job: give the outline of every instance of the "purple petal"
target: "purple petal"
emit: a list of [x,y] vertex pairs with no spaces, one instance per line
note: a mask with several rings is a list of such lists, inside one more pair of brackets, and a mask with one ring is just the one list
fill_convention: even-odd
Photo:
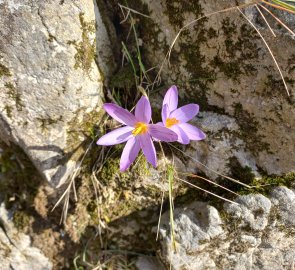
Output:
[[182,123],[178,125],[186,134],[190,140],[202,140],[206,138],[206,137],[205,133],[198,128],[190,124],[186,123]]
[[135,116],[125,109],[115,104],[111,103],[105,103],[103,106],[103,107],[108,114],[113,118],[119,122],[126,125],[130,126],[134,126],[137,121],[136,120]]
[[122,172],[129,168],[129,167],[133,162],[137,156],[140,149],[140,144],[137,138],[135,137],[131,137],[127,142],[123,150],[120,161],[120,171]]
[[151,119],[151,108],[150,103],[147,97],[143,95],[137,103],[135,110],[135,115],[136,119],[140,122],[149,123]]
[[163,126],[156,124],[150,124],[149,127],[149,132],[151,136],[160,141],[168,142],[172,142],[177,140],[178,137],[176,133],[170,129],[167,128]]
[[98,145],[105,145],[105,146],[118,144],[126,141],[132,137],[132,130],[135,128],[127,126],[126,126],[114,130],[106,134],[100,138],[97,142]]
[[147,133],[139,136],[138,136],[140,143],[140,145],[147,160],[150,163],[155,167],[156,167],[157,160],[155,148],[151,138],[149,134]]
[[181,122],[184,123],[190,120],[198,114],[199,110],[199,105],[195,104],[188,104],[177,109],[170,114],[169,118],[175,118]]
[[182,144],[189,144],[190,140],[188,136],[180,126],[181,125],[174,125],[170,128],[178,135],[178,137],[177,141]]
[[[164,124],[162,122],[159,122],[155,124],[158,125],[162,127],[164,127]],[[153,141],[159,142],[161,140],[159,140],[154,137],[153,136]]]
[[169,109],[169,112],[171,112],[177,108],[178,102],[178,91],[176,86],[174,85],[170,87],[166,93],[163,102],[163,108],[165,104],[167,104]]
[[165,104],[165,106],[164,104],[162,108],[162,112],[161,114],[163,123],[166,123],[166,120],[169,116],[170,112],[167,104]]

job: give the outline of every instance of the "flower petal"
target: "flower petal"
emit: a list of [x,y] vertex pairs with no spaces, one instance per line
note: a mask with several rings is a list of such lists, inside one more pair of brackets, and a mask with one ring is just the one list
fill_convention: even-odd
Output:
[[137,103],[135,110],[135,115],[136,119],[140,122],[149,123],[151,119],[151,106],[149,101],[147,97],[143,95]]
[[148,129],[151,136],[160,141],[171,142],[176,141],[178,137],[178,135],[173,131],[172,130],[158,124],[150,124]]
[[166,120],[169,116],[170,112],[167,104],[166,104],[164,105],[163,105],[161,114],[163,123],[166,123]]
[[132,130],[135,128],[127,126],[126,126],[114,130],[106,134],[100,138],[97,142],[98,145],[105,145],[105,146],[118,144],[126,141],[132,137]]
[[113,103],[105,103],[103,106],[103,107],[108,114],[113,118],[119,122],[126,125],[130,126],[134,126],[137,121],[134,115],[125,109]]
[[165,104],[167,104],[169,109],[169,112],[171,112],[177,108],[178,102],[178,91],[176,86],[174,85],[170,87],[166,93],[163,102],[163,108]]
[[184,123],[190,120],[198,114],[199,110],[199,105],[195,104],[188,104],[177,109],[170,114],[169,118],[175,118],[181,122]]
[[190,124],[186,123],[182,123],[178,125],[186,134],[190,140],[202,140],[206,138],[206,134],[198,128]]
[[156,153],[154,145],[150,136],[148,133],[147,133],[139,136],[138,136],[140,144],[140,145],[147,160],[150,163],[155,167],[156,167],[157,161]]
[[174,125],[170,128],[178,135],[178,137],[177,141],[182,144],[189,144],[190,140],[188,136],[180,126],[181,125]]
[[129,167],[133,162],[137,156],[139,152],[140,148],[140,144],[137,138],[135,137],[131,137],[127,142],[123,150],[120,161],[120,171],[122,172],[128,169]]

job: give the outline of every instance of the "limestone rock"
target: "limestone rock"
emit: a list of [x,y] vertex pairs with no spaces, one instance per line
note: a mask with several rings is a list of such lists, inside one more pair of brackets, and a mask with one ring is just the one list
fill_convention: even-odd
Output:
[[[103,74],[99,71],[95,61],[108,63],[104,60],[111,53],[105,48],[103,55],[95,45],[102,45],[96,42],[96,34],[107,44],[108,36],[105,28],[100,19],[97,26],[95,21],[100,15],[97,8],[92,0],[80,1],[55,1],[1,0],[0,5],[0,59],[0,135],[6,142],[10,140],[22,147],[44,177],[54,185],[62,184],[72,172],[81,153],[77,151],[85,139],[85,133],[101,119],[99,112],[101,107],[103,95],[102,86]],[[102,68],[102,72],[108,72],[107,64]]]
[[[201,112],[198,119],[191,122],[193,125],[197,126],[206,131],[207,137],[206,141],[191,141],[191,146],[185,153],[194,159],[189,159],[186,170],[194,171],[196,167],[200,170],[204,171],[209,178],[216,179],[219,175],[215,172],[217,172],[229,175],[236,168],[232,169],[233,163],[229,161],[234,157],[236,161],[243,167],[247,167],[250,169],[254,176],[259,176],[254,155],[248,150],[247,150],[245,142],[236,136],[236,133],[239,132],[239,126],[234,118],[228,116],[210,112]],[[202,164],[209,165],[207,169]],[[200,162],[202,163],[196,163],[196,160]]]
[[29,236],[19,232],[15,229],[13,224],[9,217],[9,214],[5,208],[4,203],[0,204],[0,258],[1,264],[0,269],[3,270],[15,269],[16,270],[52,270],[52,263],[42,254],[40,250],[36,248],[31,246],[31,241]]
[[152,257],[148,257],[140,256],[137,260],[135,264],[138,270],[162,270],[166,269],[164,267],[156,258]]
[[[286,269],[290,269],[294,266],[295,254],[294,231],[295,227],[291,220],[291,215],[294,219],[293,209],[294,201],[294,192],[286,187],[279,187],[274,189],[269,199],[259,194],[252,194],[245,196],[240,196],[235,200],[239,205],[225,203],[224,207],[224,211],[221,219],[217,210],[208,204],[199,202],[191,204],[187,207],[175,208],[175,238],[177,245],[177,251],[173,252],[169,231],[169,222],[167,218],[168,213],[164,213],[164,222],[161,226],[160,232],[162,237],[162,253],[165,261],[170,264],[174,270],[195,269],[225,269],[248,270],[252,269],[256,270],[261,269],[266,270],[273,269],[277,270]],[[200,212],[207,213],[205,216],[196,214]],[[207,214],[209,209],[212,209],[211,214]],[[207,218],[213,215],[216,218]],[[210,235],[210,231],[215,233]]]
[[252,229],[261,231],[267,226],[269,213],[270,213],[271,203],[269,199],[260,194],[255,195],[240,196],[235,201],[240,205],[230,204],[226,204],[225,209],[227,213],[232,215],[235,219],[239,219],[241,222],[241,226],[248,226]]
[[[222,222],[217,210],[213,207],[201,202],[194,202],[183,209],[178,207],[174,211],[174,226],[175,240],[177,248],[177,252],[174,252],[172,248],[172,243],[170,235],[169,222],[169,212],[164,214],[162,218],[163,224],[160,230],[160,234],[165,240],[163,243],[165,255],[168,260],[172,265],[173,269],[183,269],[183,267],[189,267],[186,269],[200,269],[205,266],[215,266],[214,262],[209,257],[202,259],[195,255],[202,250],[202,242],[211,240],[223,233]],[[206,264],[203,263],[206,259]]]
[[286,225],[288,225],[295,226],[295,195],[294,191],[282,186],[283,187],[278,187],[274,189],[273,190],[271,195],[272,203],[276,206],[278,207],[278,213],[280,217]]

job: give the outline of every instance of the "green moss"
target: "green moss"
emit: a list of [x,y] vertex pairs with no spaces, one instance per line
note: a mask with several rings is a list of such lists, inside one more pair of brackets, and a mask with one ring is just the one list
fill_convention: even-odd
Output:
[[7,117],[12,118],[12,107],[8,105],[5,105],[4,109],[6,113]]
[[234,81],[238,81],[239,76],[243,74],[240,63],[238,61],[234,61],[228,62],[223,61],[219,55],[216,55],[211,63],[218,67],[220,72],[224,73],[226,76],[226,77],[231,79]]
[[95,33],[95,21],[87,22],[85,21],[84,17],[84,13],[80,13],[79,18],[81,26],[82,33],[81,37],[82,41],[78,42],[76,40],[68,41],[68,44],[73,45],[77,51],[74,57],[75,59],[75,63],[74,68],[76,69],[80,68],[84,71],[85,71],[87,75],[89,75],[92,68],[93,61],[95,60],[96,54],[96,40],[91,41],[90,35],[94,33]]
[[48,126],[53,125],[63,120],[61,119],[64,117],[60,116],[58,118],[54,119],[49,117],[45,118],[37,118],[37,122],[38,120],[40,124],[40,127],[44,133],[47,129],[48,131]]
[[295,173],[293,172],[280,176],[274,176],[276,175],[268,176],[264,176],[261,178],[253,178],[251,182],[248,184],[253,187],[250,189],[246,189],[244,188],[238,193],[243,194],[247,194],[255,192],[256,193],[260,193],[266,195],[268,195],[271,190],[275,187],[280,186],[292,187],[294,185],[295,181]]
[[[204,25],[205,21],[201,21],[195,28],[195,32],[193,36],[191,35],[189,31],[184,31],[182,34],[183,38],[179,43],[181,53],[180,58],[176,61],[182,61],[173,63],[176,66],[183,62],[184,67],[188,72],[190,74],[190,78],[187,80],[174,82],[187,94],[187,102],[191,100],[195,102],[197,100],[202,110],[208,110],[209,108],[208,99],[206,94],[209,90],[212,83],[216,82],[216,75],[213,70],[210,66],[203,64],[206,63],[206,56],[202,53],[201,46],[208,41],[210,35],[212,37],[212,31],[205,30]],[[179,76],[180,79],[183,76]],[[175,52],[173,54],[177,55]]]
[[22,111],[22,110],[24,106],[23,101],[22,103],[21,95],[18,91],[14,86],[12,83],[8,82],[4,84],[6,85],[5,86],[8,90],[7,95],[8,93],[9,98],[13,99],[15,103],[16,107],[18,111]]
[[111,77],[110,83],[110,87],[113,88],[125,89],[129,89],[135,86],[134,72],[132,67],[131,64],[126,66],[125,66],[118,70],[112,78]]
[[0,77],[5,76],[11,76],[11,74],[8,68],[7,67],[0,63]]
[[[264,87],[260,95],[264,97],[269,97],[273,98],[275,96],[282,96],[287,97],[287,94],[286,89],[283,82],[281,78],[277,79],[275,79],[273,75],[268,75],[264,83]],[[286,77],[284,78],[286,82],[286,83],[292,87],[294,87],[295,83],[295,80],[292,78]],[[289,102],[292,102],[290,101],[292,100],[288,99]]]
[[22,211],[15,211],[13,215],[13,222],[15,226],[18,230],[24,230],[30,223],[31,218],[26,212]]
[[176,30],[179,30],[183,25],[184,24],[187,13],[191,13],[195,15],[196,19],[202,15],[202,7],[198,0],[193,1],[187,0],[170,0],[172,1],[166,0],[166,12],[165,12],[168,17],[170,24],[173,25]]
[[249,183],[253,180],[255,176],[253,173],[251,168],[247,166],[242,166],[236,157],[232,157],[229,159],[229,163],[228,165],[230,169],[231,175],[233,178],[238,179],[244,183],[248,184]]
[[[255,176],[255,174],[253,173],[251,168],[247,166],[242,166],[239,161],[236,157],[231,157],[228,162],[227,166],[229,169],[229,176],[235,179],[237,179],[243,183],[249,185],[254,180]],[[219,178],[218,177],[217,182],[223,186],[233,191],[237,192],[241,191],[242,187],[241,185],[227,179],[223,178]],[[227,192],[223,190],[222,192],[221,190],[216,193],[227,198],[231,198],[228,196],[232,196],[232,194],[228,194]]]
[[232,22],[231,22],[229,17],[223,20],[221,29],[225,38],[224,44],[225,46],[225,55],[217,54],[211,62],[212,66],[219,69],[226,77],[235,81],[239,81],[240,76],[244,74],[247,75],[254,75],[258,70],[249,62],[252,60],[258,59],[258,46],[254,41],[259,38],[256,33],[252,28],[245,24],[244,24],[239,28]]
[[[81,144],[81,138],[80,140],[81,135],[85,136],[89,138],[95,139],[99,133],[100,132],[102,132],[102,128],[105,128],[100,125],[102,121],[104,113],[102,110],[98,111],[93,110],[93,111],[89,113],[85,113],[82,109],[75,112],[76,117],[75,117],[68,123],[67,136],[67,145],[68,151],[71,151],[76,148],[78,144]],[[83,118],[84,119],[78,119],[81,115],[82,112]]]

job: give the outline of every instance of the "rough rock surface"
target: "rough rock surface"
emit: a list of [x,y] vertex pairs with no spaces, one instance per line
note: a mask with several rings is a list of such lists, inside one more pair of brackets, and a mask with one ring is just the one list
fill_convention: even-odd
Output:
[[291,218],[295,206],[295,192],[285,187],[278,187],[273,189],[270,199],[260,194],[252,194],[238,197],[235,201],[238,205],[231,203],[226,203],[223,210],[219,213],[215,208],[204,203],[196,202],[187,207],[175,209],[175,236],[177,252],[172,251],[170,234],[170,230],[168,226],[169,213],[164,214],[164,223],[161,227],[160,232],[162,239],[163,255],[167,263],[171,263],[173,269],[246,269],[261,269],[265,270],[272,269],[278,270],[283,269],[293,269],[295,258],[295,249],[294,236],[295,228]]
[[[219,176],[216,172],[229,174],[236,168],[232,169],[233,164],[230,161],[233,157],[241,166],[250,168],[252,172],[255,176],[259,176],[258,170],[256,164],[255,156],[247,149],[246,144],[242,139],[236,136],[240,129],[234,117],[232,117],[211,112],[201,112],[198,118],[192,122],[195,125],[206,131],[207,137],[206,141],[195,141],[190,143],[191,147],[184,152],[193,158],[188,161],[187,170],[194,172],[196,167],[205,172],[211,179],[215,179]],[[202,164],[205,164],[210,168],[204,167]],[[196,163],[196,160],[200,161],[201,163]]]
[[185,265],[190,269],[200,269],[212,264],[213,262],[208,255],[202,258],[194,255],[198,252],[203,241],[209,241],[214,238],[223,233],[222,222],[217,210],[213,207],[201,202],[195,202],[182,209],[176,208],[174,212],[175,224],[174,222],[175,230],[175,240],[177,244],[178,253],[171,254],[172,250],[172,244],[168,229],[169,223],[169,213],[165,213],[163,216],[163,222],[164,224],[160,230],[161,235],[168,241],[164,241],[164,249],[166,253],[165,255],[169,260],[174,269],[181,269]]
[[29,236],[19,232],[15,229],[13,223],[10,218],[9,214],[5,208],[4,203],[0,204],[0,258],[1,264],[0,269],[3,270],[15,269],[16,270],[52,270],[52,263],[42,254],[40,250],[36,248],[31,246],[31,241]]
[[[261,16],[252,8],[243,11],[251,18],[267,41],[279,64],[287,82],[291,94],[289,98],[271,57],[266,47],[259,36],[246,20],[235,10],[213,15],[199,21],[182,31],[172,50],[169,63],[164,63],[161,76],[168,85],[176,84],[180,91],[180,95],[182,103],[193,102],[200,104],[201,111],[214,111],[215,123],[221,120],[224,126],[212,134],[212,130],[204,125],[204,129],[209,135],[201,155],[198,150],[190,153],[196,158],[203,160],[208,167],[223,169],[219,172],[229,173],[230,156],[238,159],[242,166],[249,166],[255,171],[258,166],[269,174],[283,174],[294,170],[295,150],[295,134],[292,128],[295,123],[294,90],[294,80],[295,76],[294,61],[295,50],[294,39],[283,28],[276,25],[272,17],[265,14],[277,37],[273,38]],[[151,16],[150,18],[138,17],[145,30],[141,33],[145,51],[145,56],[152,66],[161,66],[165,55],[181,27],[205,14],[233,6],[233,1],[158,1],[142,0],[144,6],[137,3],[131,7]],[[277,15],[291,27],[293,20],[279,12]],[[226,126],[225,118],[230,117],[236,125]],[[217,153],[215,153],[212,138],[217,141],[219,136],[219,140],[216,145]],[[243,0],[238,3],[243,4]],[[239,147],[235,149],[237,143]]]
[[138,258],[135,264],[136,268],[140,270],[163,270],[165,269],[163,265],[156,259],[152,257],[144,257],[142,256]]
[[[84,132],[88,130],[100,119],[98,111],[101,107],[103,94],[102,87],[102,80],[103,74],[99,71],[95,61],[96,56],[98,62],[105,62],[101,72],[108,72],[107,65],[111,60],[109,49],[104,49],[102,54],[100,48],[96,48],[96,35],[100,36],[100,41],[108,44],[108,36],[102,23],[95,27],[95,18],[101,23],[100,15],[92,0],[82,1],[47,1],[0,0],[0,7],[0,122],[0,135],[5,142],[10,140],[21,146],[32,160],[37,168],[42,172],[46,179],[56,185],[65,181],[72,171],[80,154],[77,150],[85,138]],[[104,59],[110,56],[108,62]]]

